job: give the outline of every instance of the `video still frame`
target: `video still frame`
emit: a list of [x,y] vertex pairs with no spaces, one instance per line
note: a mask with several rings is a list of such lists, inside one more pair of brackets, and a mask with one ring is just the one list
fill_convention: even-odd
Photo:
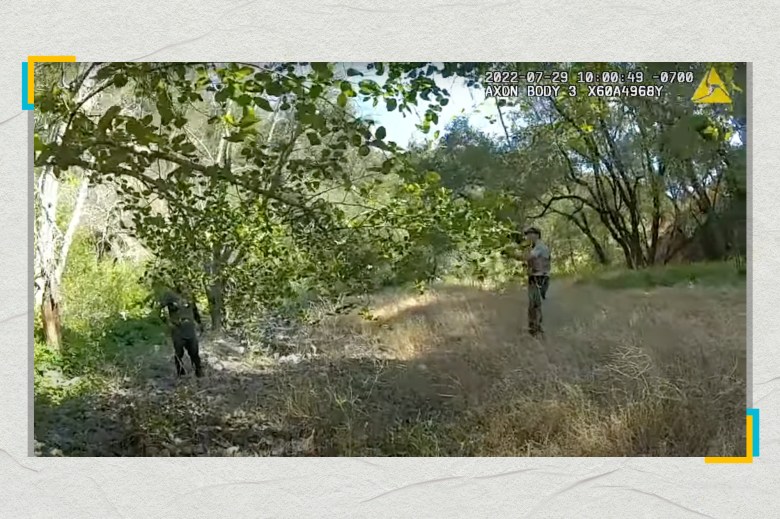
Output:
[[34,446],[39,456],[745,456],[747,330],[747,84],[745,63],[138,63],[36,63],[34,74]]

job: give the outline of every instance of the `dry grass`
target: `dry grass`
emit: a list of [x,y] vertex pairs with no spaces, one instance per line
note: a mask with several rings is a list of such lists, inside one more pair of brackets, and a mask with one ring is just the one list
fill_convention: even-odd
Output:
[[[624,290],[609,290],[561,281],[552,289],[545,307],[546,338],[537,341],[525,333],[526,294],[520,286],[502,292],[471,286],[446,286],[419,296],[392,294],[374,298],[370,321],[352,316],[338,318],[339,326],[367,338],[406,369],[424,374],[416,386],[423,399],[445,403],[429,421],[425,415],[395,424],[418,442],[402,454],[461,454],[491,456],[537,455],[542,456],[678,456],[737,455],[744,450],[745,370],[746,325],[744,287],[715,288],[690,286]],[[392,444],[402,442],[395,433]]]
[[[101,439],[85,432],[70,453],[144,455],[528,456],[689,456],[744,455],[746,318],[744,284],[715,287],[688,285],[647,289],[607,289],[591,283],[554,282],[544,307],[546,338],[540,341],[526,335],[526,293],[520,285],[503,290],[472,285],[440,286],[420,296],[398,291],[372,296],[367,313],[325,318],[311,332],[319,354],[296,365],[282,365],[246,356],[229,361],[221,359],[226,368],[173,387],[155,382],[169,380],[169,357],[158,357],[165,379],[128,382],[122,390],[89,405],[110,414],[89,420],[103,431]],[[43,442],[62,426],[62,406],[40,411],[36,403],[36,434]],[[212,359],[223,354],[206,344]],[[78,431],[90,430],[79,417]],[[116,430],[106,435],[109,420]]]

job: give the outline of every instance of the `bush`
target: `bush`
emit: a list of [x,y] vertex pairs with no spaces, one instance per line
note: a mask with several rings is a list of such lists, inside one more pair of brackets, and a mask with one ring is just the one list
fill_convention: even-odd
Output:
[[91,331],[99,329],[107,322],[118,316],[137,315],[143,311],[150,293],[140,280],[144,266],[125,262],[115,262],[109,259],[99,260],[94,252],[94,245],[88,236],[82,235],[74,239],[63,281],[63,309],[64,325],[73,331],[87,335]]
[[667,287],[688,284],[711,286],[734,285],[743,284],[745,280],[745,271],[734,266],[734,262],[714,262],[710,263],[698,263],[652,267],[646,269],[632,270],[624,270],[596,271],[580,275],[578,282],[593,283],[603,287],[612,289],[635,288],[648,288],[660,286]]
[[89,234],[81,233],[74,239],[62,283],[63,347],[61,353],[50,349],[44,343],[41,331],[40,315],[35,318],[35,369],[40,373],[47,369],[58,369],[69,375],[82,375],[89,372],[114,355],[127,351],[128,346],[148,345],[152,340],[157,340],[162,332],[162,322],[150,313],[149,301],[150,291],[140,281],[143,270],[143,265],[97,258],[94,241]]

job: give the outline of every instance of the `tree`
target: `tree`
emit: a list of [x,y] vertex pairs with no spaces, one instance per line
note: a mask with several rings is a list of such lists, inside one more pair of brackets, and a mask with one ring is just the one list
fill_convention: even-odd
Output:
[[[374,149],[390,155],[376,170],[386,174],[393,170],[396,145],[385,141],[385,130],[358,119],[327,117],[328,108],[346,108],[349,98],[383,99],[389,109],[409,110],[419,96],[445,101],[447,93],[418,70],[422,64],[371,64],[388,75],[383,85],[365,78],[356,85],[346,78],[360,76],[362,72],[351,70],[339,78],[328,64],[203,64],[93,64],[89,69],[94,86],[87,95],[74,99],[70,93],[52,90],[41,98],[41,111],[57,115],[64,122],[61,137],[40,142],[36,154],[36,165],[59,172],[75,166],[89,172],[93,182],[115,182],[135,216],[133,230],[157,253],[168,258],[190,258],[186,271],[206,283],[214,328],[222,326],[222,302],[230,271],[246,259],[242,234],[285,224],[294,237],[318,230],[323,241],[336,230],[343,211],[319,196],[321,186],[340,182],[349,190],[350,179],[345,167],[350,148],[366,158]],[[136,116],[115,104],[97,116],[86,110],[86,101],[98,94],[127,86],[155,107]],[[197,137],[190,124],[198,110],[205,112],[207,133],[217,127],[208,144]],[[269,135],[263,137],[258,130],[264,112],[272,114]],[[426,109],[431,121],[440,107],[436,102]],[[163,201],[162,213],[148,202],[152,198]],[[311,153],[300,154],[301,147],[306,147]]]
[[[72,176],[78,183],[77,195],[67,220],[66,231],[62,233],[59,222],[61,170],[56,163],[49,163],[39,169],[36,176],[34,195],[36,212],[36,223],[34,239],[36,249],[34,271],[34,299],[36,306],[41,308],[44,335],[48,346],[60,349],[62,339],[61,306],[61,295],[60,288],[70,248],[79,225],[90,184],[89,176],[79,171]],[[81,67],[74,71],[67,71],[60,66],[39,72],[37,85],[84,105],[85,109],[91,108],[89,101],[90,93],[94,87],[89,77],[90,67]],[[65,123],[57,113],[45,113],[36,117],[36,150],[42,149],[43,143],[39,135],[44,134],[47,142],[57,142],[62,139]],[[42,91],[39,98],[44,108],[48,105]]]
[[[676,251],[667,249],[665,257],[657,257],[662,228],[678,229],[688,217],[701,229],[712,215],[722,188],[733,125],[729,118],[703,115],[691,102],[682,102],[680,89],[670,88],[658,99],[624,98],[612,99],[559,96],[531,102],[531,108],[538,138],[555,143],[563,179],[542,202],[543,214],[550,210],[567,216],[591,241],[598,252],[599,245],[593,238],[586,210],[595,215],[621,249],[628,268],[638,268],[669,259]],[[716,231],[705,241],[716,248],[711,257],[723,255],[723,247],[716,244],[722,235]],[[707,69],[692,66],[699,77]],[[646,68],[644,74],[652,74],[652,68]]]

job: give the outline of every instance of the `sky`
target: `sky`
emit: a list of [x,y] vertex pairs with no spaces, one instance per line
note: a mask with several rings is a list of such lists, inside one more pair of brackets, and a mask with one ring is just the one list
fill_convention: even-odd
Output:
[[[468,88],[462,78],[444,78],[436,75],[435,80],[437,85],[448,90],[450,94],[449,103],[440,111],[438,124],[431,125],[431,129],[427,135],[414,126],[421,123],[428,103],[420,99],[414,113],[401,114],[398,110],[389,113],[381,101],[375,108],[371,101],[363,102],[357,98],[356,107],[360,116],[373,119],[387,130],[387,139],[393,141],[404,148],[414,141],[422,142],[427,138],[431,139],[437,129],[444,135],[444,129],[456,116],[466,116],[473,127],[480,129],[486,133],[498,136],[503,131],[498,121],[490,122],[487,117],[498,117],[494,98],[485,100],[484,91],[477,88]],[[355,80],[369,78],[381,83],[381,78],[366,75]]]

